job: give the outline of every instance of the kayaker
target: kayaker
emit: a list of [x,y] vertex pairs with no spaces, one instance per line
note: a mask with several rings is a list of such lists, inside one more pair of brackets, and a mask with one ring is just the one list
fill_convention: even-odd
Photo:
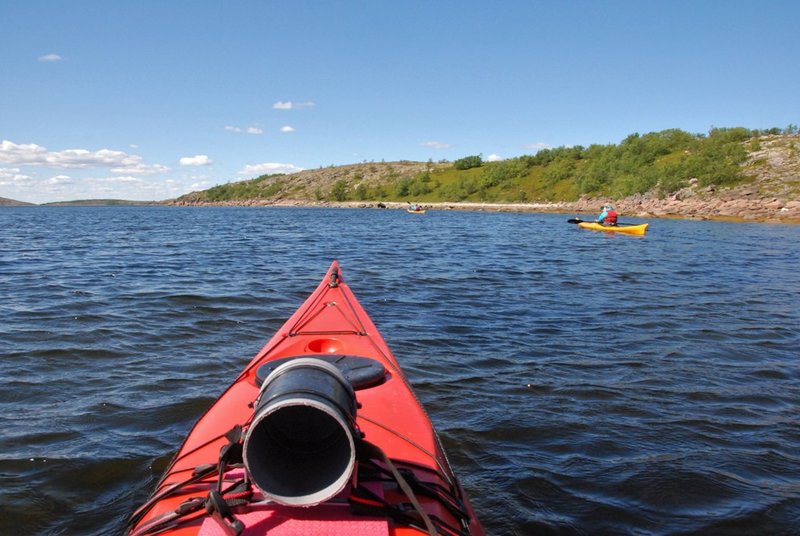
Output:
[[596,221],[601,224],[607,226],[616,226],[618,217],[617,213],[611,205],[603,205],[601,214],[598,217]]

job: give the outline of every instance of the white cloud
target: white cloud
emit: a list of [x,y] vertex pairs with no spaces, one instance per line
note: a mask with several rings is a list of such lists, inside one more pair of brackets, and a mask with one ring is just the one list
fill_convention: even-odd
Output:
[[33,179],[30,175],[22,174],[19,168],[0,168],[0,186],[10,186],[22,184],[33,181]]
[[133,155],[120,151],[105,149],[94,151],[83,149],[69,149],[61,151],[49,151],[45,147],[34,144],[17,144],[8,140],[3,140],[0,144],[0,164],[26,165],[65,169],[82,169],[108,167],[115,173],[127,173],[150,174],[159,173],[170,170],[166,166],[144,164],[141,156]]
[[173,178],[150,177],[139,174],[128,174],[118,175],[92,169],[77,169],[69,173],[49,173],[38,170],[29,174],[17,167],[0,167],[0,197],[38,203],[84,199],[110,198],[147,201],[174,198],[190,191],[207,188],[214,184],[200,178],[184,175]]
[[121,151],[116,151],[108,149],[101,149],[97,151],[91,151],[84,149],[69,149],[62,151],[49,153],[46,158],[46,162],[54,167],[75,168],[84,168],[98,166],[123,166],[134,165],[140,162],[142,158],[129,155]]
[[292,164],[280,163],[262,163],[260,164],[248,165],[239,172],[240,175],[251,176],[257,176],[269,174],[288,174],[302,171],[303,169]]
[[33,144],[16,144],[8,140],[3,140],[0,144],[0,163],[21,165],[28,164],[40,164],[45,159],[47,152],[46,148]]
[[311,101],[300,102],[286,101],[279,101],[273,104],[273,109],[286,110],[309,108],[314,107],[315,103]]
[[490,162],[493,162],[501,160],[501,156],[500,158],[497,154],[491,154],[487,156],[486,160]]
[[553,147],[543,142],[535,142],[537,143],[523,144],[522,149],[538,151],[544,149],[549,149]]
[[170,168],[166,166],[158,164],[150,165],[139,162],[134,162],[124,166],[111,168],[111,171],[115,173],[130,173],[146,175],[151,175],[168,172]]
[[260,135],[264,133],[263,129],[258,127],[254,126],[243,128],[236,126],[229,125],[224,127],[224,131],[225,130],[229,132],[241,133],[245,133],[255,135]]
[[284,133],[288,133],[293,132],[296,130],[292,127],[287,125],[280,128],[280,131]]
[[424,147],[436,149],[438,150],[451,148],[452,145],[444,142],[436,141],[426,141],[419,144]]
[[49,54],[43,55],[38,58],[39,61],[44,62],[54,62],[61,61],[62,57],[57,54],[51,53]]
[[146,181],[138,177],[128,176],[119,176],[115,177],[110,177],[105,180],[110,183],[131,184],[142,184]]
[[199,182],[191,183],[190,188],[193,192],[194,191],[205,189],[207,189],[210,185],[211,184],[207,181],[201,181]]
[[0,168],[0,178],[7,177],[20,172],[20,168]]
[[182,157],[179,161],[180,165],[185,166],[203,166],[210,165],[212,162],[210,158],[206,155],[196,155],[192,157]]

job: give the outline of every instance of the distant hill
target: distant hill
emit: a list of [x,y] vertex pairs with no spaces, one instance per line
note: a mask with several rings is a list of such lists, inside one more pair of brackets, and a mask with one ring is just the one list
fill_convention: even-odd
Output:
[[[91,200],[81,200],[54,202],[41,204],[40,206],[131,206],[158,205],[164,203],[151,201],[147,202],[110,199],[93,199]],[[0,206],[36,206],[36,204],[0,197]]]
[[299,201],[311,203],[329,201],[341,201],[361,199],[387,199],[395,197],[396,184],[402,181],[410,181],[422,175],[451,168],[449,163],[439,164],[408,161],[366,163],[327,167],[288,174],[265,175],[249,180],[234,182],[213,187],[207,190],[189,193],[171,202],[182,205],[205,204],[253,204],[248,202],[266,202]]
[[34,205],[31,203],[24,202],[11,199],[0,197],[0,206],[27,206]]
[[483,161],[481,155],[467,156],[453,162],[373,162],[315,169],[286,175],[267,175],[217,186],[207,190],[187,194],[169,202],[176,205],[304,205],[327,204],[367,205],[419,202],[437,206],[484,204],[542,208],[542,203],[560,211],[596,211],[599,200],[616,203],[628,214],[704,217],[726,217],[772,221],[800,221],[800,139],[795,126],[786,129],[750,130],[742,128],[714,129],[707,135],[692,134],[675,129],[642,135],[634,134],[617,144],[545,149],[531,155],[493,162]]
[[147,202],[110,199],[92,199],[88,200],[80,200],[70,201],[54,202],[42,204],[42,206],[138,206],[157,205],[162,203],[149,201]]

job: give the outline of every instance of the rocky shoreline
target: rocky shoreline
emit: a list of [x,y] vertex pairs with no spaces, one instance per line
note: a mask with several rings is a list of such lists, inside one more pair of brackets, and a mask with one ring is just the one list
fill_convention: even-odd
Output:
[[[560,213],[572,215],[581,214],[587,219],[599,213],[603,204],[612,203],[621,216],[647,218],[677,218],[681,219],[800,224],[800,201],[781,199],[777,197],[763,198],[755,196],[751,198],[737,194],[709,197],[679,192],[662,199],[640,195],[619,200],[591,198],[583,198],[575,202],[537,203],[504,203],[444,202],[422,203],[423,207],[433,210],[450,210]],[[254,200],[215,203],[195,202],[172,202],[179,206],[238,206],[261,207],[320,207],[406,209],[409,203],[364,201],[335,202],[327,201],[313,202],[305,200],[280,200],[252,199]]]

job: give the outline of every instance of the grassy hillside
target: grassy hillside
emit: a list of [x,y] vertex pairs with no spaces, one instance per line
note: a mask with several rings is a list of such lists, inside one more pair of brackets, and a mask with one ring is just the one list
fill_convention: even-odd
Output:
[[[648,192],[664,197],[690,186],[711,189],[741,185],[766,174],[772,177],[800,162],[800,138],[794,125],[786,129],[752,130],[741,128],[716,128],[705,135],[689,133],[675,129],[641,135],[634,133],[618,144],[565,147],[542,150],[535,154],[494,162],[484,162],[480,155],[467,156],[451,163],[412,162],[368,163],[309,170],[289,175],[270,175],[218,186],[202,192],[194,192],[178,199],[180,204],[238,202],[251,200],[472,202],[519,203],[574,201],[583,196],[619,199]],[[797,175],[790,172],[778,182],[785,191],[787,180],[794,194],[800,194]],[[776,151],[784,155],[778,164],[767,156]]]

